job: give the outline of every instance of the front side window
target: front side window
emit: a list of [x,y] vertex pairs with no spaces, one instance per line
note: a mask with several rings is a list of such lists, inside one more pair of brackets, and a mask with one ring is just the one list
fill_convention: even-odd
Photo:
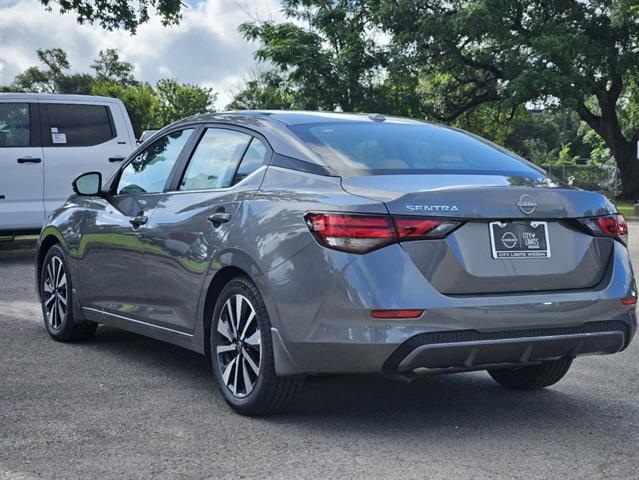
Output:
[[25,147],[30,145],[30,126],[29,105],[26,103],[0,103],[0,147]]
[[47,104],[46,108],[48,120],[48,127],[45,132],[46,142],[49,146],[65,146],[69,147],[98,145],[115,137],[116,133],[112,127],[107,107],[99,105],[59,104]]
[[171,133],[155,141],[126,165],[122,171],[116,191],[117,194],[141,194],[162,192],[173,168],[180,154],[194,130],[189,128]]
[[238,131],[220,128],[209,128],[202,137],[191,159],[180,184],[180,190],[187,191],[191,190],[214,189],[225,188],[230,186],[238,163],[251,140],[251,136]]

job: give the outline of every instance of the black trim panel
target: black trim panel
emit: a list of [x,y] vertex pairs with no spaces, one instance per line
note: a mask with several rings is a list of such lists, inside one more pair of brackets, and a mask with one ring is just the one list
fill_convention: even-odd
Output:
[[628,325],[622,321],[603,321],[589,322],[579,326],[570,327],[539,328],[508,331],[481,332],[474,330],[445,331],[419,334],[406,341],[395,350],[384,363],[383,371],[396,371],[403,360],[416,349],[425,345],[448,344],[459,343],[461,348],[467,342],[488,341],[527,338],[552,337],[556,336],[614,332],[623,332],[627,347],[630,337],[630,331]]
[[324,176],[336,176],[325,168],[319,165],[301,160],[275,153],[272,158],[270,165],[292,170]]

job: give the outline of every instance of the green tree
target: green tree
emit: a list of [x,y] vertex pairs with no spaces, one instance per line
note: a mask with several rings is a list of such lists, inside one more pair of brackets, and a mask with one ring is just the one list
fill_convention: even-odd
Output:
[[232,101],[225,108],[231,110],[270,109],[282,109],[284,110],[296,108],[295,99],[293,94],[287,84],[286,78],[271,69],[254,75],[243,84],[234,96]]
[[56,5],[62,13],[71,12],[75,13],[78,23],[96,23],[108,30],[123,29],[135,34],[139,26],[149,21],[152,14],[157,14],[165,26],[178,24],[181,19],[181,8],[184,3],[180,0],[138,0],[134,2],[126,0],[39,0],[49,10]]
[[[346,111],[378,110],[382,102],[381,74],[385,57],[381,48],[377,45],[371,32],[374,27],[366,14],[367,8],[363,3],[349,0],[322,1],[294,0],[283,0],[283,9],[286,16],[293,21],[278,24],[271,22],[241,24],[240,31],[246,39],[261,42],[255,56],[258,60],[272,63],[278,72],[270,75],[282,74],[286,79],[286,88],[277,94],[290,99],[292,108],[332,110],[340,108]],[[261,78],[266,81],[252,85],[254,94],[260,97],[266,90],[268,99],[273,99],[273,85],[269,78]]]
[[136,138],[139,138],[142,132],[147,129],[158,128],[159,125],[156,120],[157,102],[157,98],[153,89],[149,84],[138,84],[134,86],[124,86],[114,82],[104,81],[100,81],[93,84],[90,92],[95,95],[111,97],[120,99],[124,103],[130,118]]
[[213,105],[218,95],[209,88],[187,84],[180,84],[176,81],[172,79],[164,79],[158,81],[154,89],[157,100],[155,118],[158,126],[164,126],[182,118],[198,114],[214,111]]
[[46,68],[35,66],[30,67],[22,73],[16,76],[12,86],[19,91],[53,93],[68,93],[60,91],[63,83],[66,89],[70,84],[64,80],[66,73],[70,68],[67,54],[62,48],[54,48],[50,49],[39,49],[36,51],[39,60]]
[[115,49],[100,50],[97,58],[91,66],[91,68],[95,73],[96,80],[100,82],[112,82],[124,87],[129,86],[134,86],[138,83],[135,78],[134,73],[134,67],[131,63],[120,60],[119,52]]
[[632,100],[632,85],[638,73],[639,57],[639,8],[636,0],[401,0],[393,2],[374,0],[368,2],[371,17],[390,35],[392,48],[403,56],[402,63],[418,66],[419,74],[428,77],[439,76],[438,95],[424,105],[432,116],[449,122],[483,104],[497,102],[512,108],[534,101],[571,109],[603,139],[612,153],[621,172],[623,198],[639,198],[639,164],[636,146],[639,135],[639,124],[636,118],[622,112]]

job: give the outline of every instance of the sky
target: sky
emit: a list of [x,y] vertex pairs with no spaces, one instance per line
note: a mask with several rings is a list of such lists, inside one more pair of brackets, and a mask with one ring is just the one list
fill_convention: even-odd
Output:
[[237,32],[237,25],[252,19],[280,21],[282,17],[278,0],[216,0],[188,1],[190,8],[183,9],[183,18],[179,26],[163,27],[157,17],[140,27],[135,37],[124,31],[109,32],[95,25],[78,25],[73,13],[61,14],[55,10],[49,13],[37,0],[0,0],[0,85],[10,84],[16,74],[37,63],[36,49],[60,47],[67,51],[73,72],[88,72],[100,49],[117,48],[122,59],[134,64],[137,79],[153,83],[158,79],[170,77],[184,83],[192,83],[211,87],[218,93],[217,110],[225,106],[250,73],[262,68],[253,57],[257,45],[247,42]]

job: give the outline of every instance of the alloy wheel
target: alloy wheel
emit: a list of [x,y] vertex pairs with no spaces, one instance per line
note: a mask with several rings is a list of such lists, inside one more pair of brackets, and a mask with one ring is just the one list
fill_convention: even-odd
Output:
[[67,277],[64,265],[61,259],[57,256],[52,256],[45,269],[43,287],[44,306],[48,325],[54,330],[59,330],[62,326],[68,311],[68,300]]
[[216,346],[217,361],[223,382],[234,396],[240,398],[245,397],[253,391],[259,377],[261,361],[261,333],[255,309],[249,300],[241,294],[235,294],[228,298],[220,312],[217,324],[218,339]]

